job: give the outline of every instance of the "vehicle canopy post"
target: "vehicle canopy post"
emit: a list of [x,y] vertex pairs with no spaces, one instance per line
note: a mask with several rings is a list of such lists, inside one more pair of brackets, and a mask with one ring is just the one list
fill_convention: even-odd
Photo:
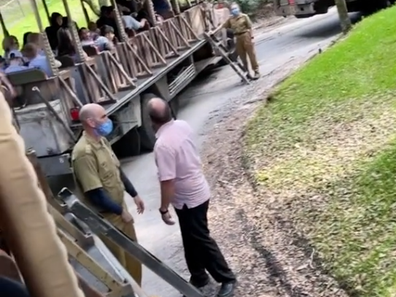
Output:
[[154,26],[155,26],[159,23],[157,21],[155,12],[153,2],[152,4],[152,0],[148,0],[144,1],[148,14],[152,21]]
[[48,6],[46,2],[46,0],[42,0],[42,2],[45,12],[47,16],[48,22],[49,20],[49,25],[51,25],[51,20],[49,11]]
[[6,37],[10,36],[10,35],[6,27],[2,13],[0,11],[0,23],[2,28],[3,34]]
[[88,27],[90,20],[88,12],[84,4],[84,1],[82,0],[80,0],[81,5],[85,19],[86,19],[87,27]]
[[170,0],[172,9],[173,9],[174,14],[179,15],[180,13],[180,9],[179,0]]
[[77,29],[74,22],[72,18],[71,12],[67,0],[62,0],[68,19],[68,27],[71,32],[72,42],[73,40],[75,50],[76,50],[77,59],[77,63],[81,63],[85,62],[85,58],[84,51],[81,44],[77,30]]
[[118,8],[118,6],[115,0],[111,0],[111,4],[114,8],[116,15],[116,25],[118,29],[120,36],[122,42],[128,42],[128,37],[125,31],[125,29],[122,18],[121,19],[121,14]]
[[54,54],[50,46],[47,35],[45,32],[41,19],[36,1],[30,1],[32,6],[33,12],[35,16],[43,42],[44,48],[45,53],[48,59],[47,60],[49,65],[51,76],[56,76],[59,74],[59,70],[55,65],[55,59]]

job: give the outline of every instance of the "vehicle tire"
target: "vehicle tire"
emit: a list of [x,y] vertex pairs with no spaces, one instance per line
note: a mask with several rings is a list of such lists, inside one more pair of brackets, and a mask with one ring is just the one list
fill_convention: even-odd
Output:
[[113,149],[118,158],[122,158],[136,156],[140,154],[141,146],[140,139],[140,135],[137,127],[136,127],[132,129],[126,134],[118,141],[112,146]]
[[140,143],[141,151],[152,151],[154,147],[156,140],[155,133],[151,125],[151,121],[148,112],[148,102],[153,98],[159,97],[157,95],[150,93],[146,93],[148,94],[143,94],[141,100],[141,125],[138,129],[138,130],[140,137]]
[[179,111],[180,105],[179,99],[177,96],[173,98],[169,103],[170,107],[172,111],[173,118],[176,119]]

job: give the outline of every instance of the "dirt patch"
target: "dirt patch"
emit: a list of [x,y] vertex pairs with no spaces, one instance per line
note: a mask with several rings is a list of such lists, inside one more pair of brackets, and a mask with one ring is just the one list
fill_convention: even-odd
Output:
[[246,159],[242,153],[243,135],[243,129],[247,119],[263,100],[263,96],[258,97],[254,94],[261,94],[272,87],[304,62],[295,60],[288,62],[284,68],[275,71],[255,84],[244,97],[237,99],[232,103],[234,107],[225,118],[211,130],[206,141],[203,146],[202,155],[206,175],[210,180],[214,198],[210,211],[211,230],[218,241],[231,265],[238,275],[239,283],[239,290],[236,296],[256,296],[261,297],[284,296],[326,296],[330,297],[347,296],[334,280],[321,270],[321,266],[317,264],[317,254],[307,243],[292,227],[287,221],[283,220],[282,214],[273,203],[273,197],[260,197],[259,203],[257,190],[250,182],[249,177],[244,169]]

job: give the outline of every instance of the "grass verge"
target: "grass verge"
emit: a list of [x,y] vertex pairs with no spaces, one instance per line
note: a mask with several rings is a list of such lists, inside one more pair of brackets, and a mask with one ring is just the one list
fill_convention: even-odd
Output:
[[396,55],[396,8],[391,8],[365,19],[355,26],[349,37],[314,59],[279,86],[273,95],[272,103],[259,109],[246,126],[245,151],[253,174],[262,194],[253,203],[264,203],[264,199],[276,202],[277,206],[283,206],[283,214],[295,223],[299,231],[312,242],[327,268],[348,289],[351,296],[396,296],[396,193]]

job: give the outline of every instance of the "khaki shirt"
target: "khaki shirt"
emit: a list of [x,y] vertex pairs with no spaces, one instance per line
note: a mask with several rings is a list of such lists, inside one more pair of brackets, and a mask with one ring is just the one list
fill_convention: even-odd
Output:
[[[84,132],[82,136],[74,147],[72,154],[72,162],[73,172],[78,185],[83,193],[99,188],[103,188],[113,200],[117,204],[122,205],[124,196],[124,186],[120,176],[120,163],[112,150],[109,142],[104,137],[98,142],[88,137]],[[84,200],[92,206],[86,199]]]
[[232,29],[234,32],[234,34],[239,35],[247,32],[252,29],[252,23],[248,15],[244,14],[241,14],[236,17],[232,16],[223,24],[223,28]]

